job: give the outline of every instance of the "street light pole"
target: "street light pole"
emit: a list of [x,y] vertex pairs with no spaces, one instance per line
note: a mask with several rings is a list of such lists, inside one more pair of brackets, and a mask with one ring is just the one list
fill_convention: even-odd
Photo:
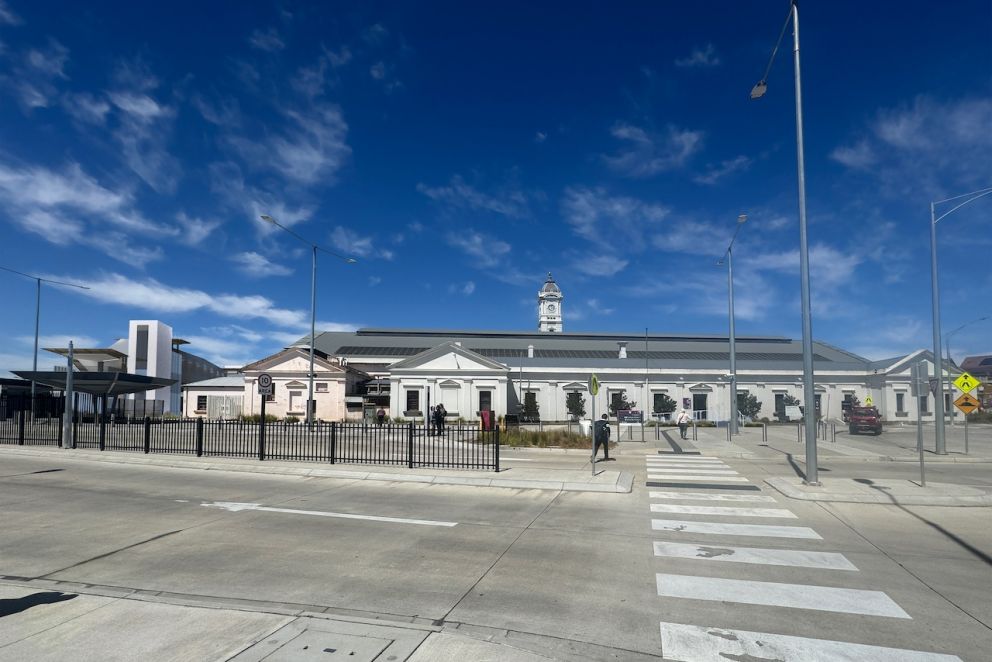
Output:
[[[89,287],[76,284],[63,282],[44,278],[28,274],[9,268],[0,266],[0,270],[7,271],[36,281],[36,308],[34,338],[33,355],[33,364],[32,371],[37,373],[37,364],[40,326],[40,308],[41,286],[42,282],[76,288],[85,290],[89,290]],[[32,377],[31,384],[31,406],[32,418],[35,412],[36,383]]]
[[736,352],[735,347],[735,321],[733,283],[732,248],[738,234],[742,226],[747,220],[747,216],[743,214],[738,216],[736,229],[724,257],[717,264],[721,266],[725,258],[728,266],[729,349],[730,377],[730,419],[729,424],[731,435],[738,434],[739,430],[738,425],[739,408],[737,402]]
[[819,485],[816,437],[816,418],[811,315],[805,181],[801,80],[799,24],[798,7],[796,0],[792,0],[789,11],[763,77],[753,88],[750,95],[752,99],[760,98],[767,90],[767,77],[787,26],[791,20],[793,27],[794,73],[797,150],[797,169],[799,208],[802,329],[804,407],[806,470],[805,485]]
[[[938,389],[935,395],[935,453],[942,455],[947,454],[946,447],[944,412],[944,381],[941,350],[940,306],[937,258],[937,243],[936,226],[939,221],[960,208],[976,200],[992,193],[991,187],[930,203],[931,216],[930,227],[931,261],[932,317],[933,327],[933,355]],[[966,199],[939,216],[936,215],[936,207],[940,204],[962,199]]]
[[311,291],[311,329],[309,345],[308,398],[306,408],[306,421],[308,425],[313,423],[316,406],[315,402],[314,381],[315,340],[316,281],[317,267],[317,251],[320,250],[333,256],[349,264],[353,264],[358,261],[354,258],[345,256],[322,247],[304,238],[290,229],[282,225],[273,217],[269,215],[261,215],[260,218],[265,222],[273,225],[285,231],[300,241],[310,246],[312,254]]

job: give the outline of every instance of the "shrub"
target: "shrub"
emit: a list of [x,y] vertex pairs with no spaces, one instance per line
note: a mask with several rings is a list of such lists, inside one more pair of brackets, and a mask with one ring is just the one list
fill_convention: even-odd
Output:
[[[514,447],[537,447],[542,448],[551,447],[585,449],[590,449],[591,440],[588,436],[563,430],[547,431],[531,431],[519,429],[513,429],[500,434],[501,444]],[[614,447],[616,442],[611,442],[609,446]]]
[[610,416],[616,417],[618,410],[633,410],[636,406],[636,401],[628,401],[627,396],[625,391],[620,392],[620,397],[610,402],[609,407]]
[[992,423],[992,411],[977,411],[967,415],[967,421],[975,423]]
[[671,413],[675,411],[677,407],[676,401],[666,394],[662,393],[663,394],[657,394],[653,407],[653,413]]
[[292,424],[297,423],[299,423],[300,419],[298,417],[290,415],[288,415],[283,419],[282,419],[284,423]]
[[754,394],[748,394],[739,399],[738,407],[741,414],[748,418],[753,419],[759,415],[762,404]]
[[[260,422],[261,418],[259,414],[252,414],[248,415],[242,415],[238,418],[243,421],[256,423]],[[266,422],[277,422],[280,420],[276,415],[266,414]]]
[[586,415],[585,404],[586,406],[586,401],[582,394],[576,391],[572,391],[567,394],[566,399],[566,406],[568,413],[576,418],[580,418]]

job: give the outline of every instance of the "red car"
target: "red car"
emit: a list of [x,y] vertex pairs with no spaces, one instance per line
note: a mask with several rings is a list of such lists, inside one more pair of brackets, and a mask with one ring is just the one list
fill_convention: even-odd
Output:
[[848,415],[849,431],[851,435],[861,432],[870,432],[875,435],[881,435],[882,431],[882,424],[880,415],[875,407],[867,407],[859,406],[851,409]]

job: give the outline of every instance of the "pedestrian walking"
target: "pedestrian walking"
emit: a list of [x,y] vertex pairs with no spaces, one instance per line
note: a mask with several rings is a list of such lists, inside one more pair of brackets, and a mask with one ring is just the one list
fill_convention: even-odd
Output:
[[445,417],[447,413],[443,405],[439,403],[435,409],[435,413],[437,430],[439,435],[444,435]]
[[376,417],[378,426],[382,427],[385,421],[385,417],[386,415],[384,409],[381,407],[379,407],[376,413]]
[[436,406],[430,406],[428,414],[428,436],[434,436],[436,429],[437,422],[436,413]]
[[592,462],[596,462],[596,458],[600,445],[604,450],[604,461],[610,459],[608,453],[609,440],[610,436],[610,431],[607,414],[603,414],[600,420],[595,422],[594,427],[594,446],[592,458]]
[[681,440],[687,439],[687,429],[691,420],[690,416],[686,410],[682,408],[677,418],[677,423],[679,428]]

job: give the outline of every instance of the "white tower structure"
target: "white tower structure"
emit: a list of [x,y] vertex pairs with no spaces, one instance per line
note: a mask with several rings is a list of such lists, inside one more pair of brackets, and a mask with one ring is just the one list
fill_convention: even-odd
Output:
[[561,302],[564,296],[549,271],[546,281],[538,294],[539,310],[539,331],[550,333],[563,333]]

